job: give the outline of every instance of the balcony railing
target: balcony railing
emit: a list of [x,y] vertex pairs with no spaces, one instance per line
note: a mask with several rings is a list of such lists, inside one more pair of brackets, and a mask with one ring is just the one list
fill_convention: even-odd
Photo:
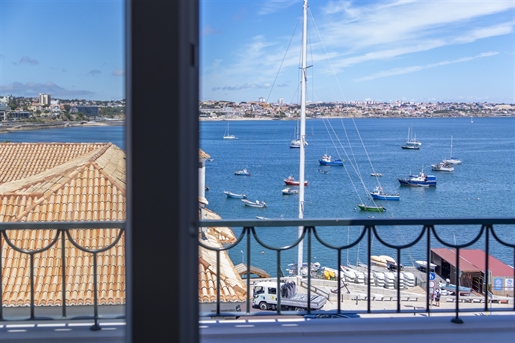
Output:
[[[460,252],[467,248],[480,249],[485,252],[484,271],[473,286],[481,290],[475,294],[480,303],[478,311],[515,311],[515,299],[513,287],[505,289],[507,297],[503,297],[503,301],[511,305],[494,308],[491,303],[499,298],[491,293],[492,283],[488,257],[493,251],[501,248],[508,257],[506,264],[511,265],[511,274],[503,276],[513,285],[515,258],[515,218],[434,218],[430,219],[289,219],[237,220],[201,220],[200,225],[203,229],[230,227],[235,233],[237,238],[234,242],[216,247],[205,243],[205,235],[201,232],[199,242],[200,247],[216,252],[217,259],[216,274],[220,276],[220,254],[225,251],[234,259],[241,252],[242,261],[246,260],[246,273],[242,275],[247,290],[242,312],[234,311],[224,312],[221,305],[220,278],[216,279],[216,307],[209,312],[201,312],[201,316],[228,316],[299,315],[311,313],[309,302],[306,311],[285,311],[281,303],[282,293],[278,291],[276,311],[252,311],[252,287],[258,280],[251,277],[251,267],[253,263],[259,263],[259,252],[264,249],[275,254],[275,277],[271,279],[277,282],[277,290],[282,282],[288,280],[282,268],[284,256],[303,243],[303,260],[313,262],[314,255],[323,250],[335,257],[329,266],[339,271],[342,265],[343,255],[362,244],[366,244],[366,262],[362,266],[366,273],[366,307],[361,312],[366,313],[387,312],[400,313],[406,311],[401,308],[401,292],[405,291],[401,286],[401,267],[410,249],[416,249],[421,260],[431,262],[431,249],[446,247],[454,251],[456,257],[452,263],[458,276],[452,279],[458,289],[464,282],[460,267]],[[392,251],[398,266],[393,272],[396,276],[394,289],[396,304],[395,310],[373,309],[372,293],[373,289],[371,282],[373,270],[371,258],[375,251],[380,251],[379,247]],[[430,279],[434,276],[430,268],[426,268],[423,274],[425,281],[420,283],[425,291],[425,306],[414,308],[409,312],[425,312],[444,311],[444,308],[435,309],[430,306]],[[304,285],[308,300],[316,293],[320,294],[320,287],[314,286],[317,277],[311,272],[298,280]],[[452,294],[454,307],[452,311],[453,322],[461,323],[460,313],[471,309],[461,307],[460,291]],[[334,312],[344,312],[341,301],[343,293],[341,285],[345,284],[341,273],[336,273],[335,282],[337,305]],[[274,243],[268,243],[279,231],[289,228],[292,235],[289,243],[273,239]],[[349,230],[355,230],[352,239],[348,234]],[[298,228],[297,233],[293,234],[292,228]],[[332,232],[329,240],[326,232]]]
[[[115,311],[109,310],[113,318],[124,318],[125,314],[123,310],[124,300],[109,304],[99,300],[99,296],[106,293],[106,280],[99,280],[99,276],[106,278],[108,273],[113,274],[108,265],[113,259],[104,258],[103,263],[99,263],[101,254],[120,247],[125,231],[125,222],[62,222],[0,223],[0,287],[0,321],[43,321],[56,319],[63,320],[93,320],[92,330],[99,330],[99,308],[103,305],[122,305]],[[68,287],[71,270],[76,267],[72,262],[79,258],[84,259],[81,272],[76,272],[79,282],[75,282],[73,290]],[[123,249],[115,252],[117,266],[123,269],[125,264]],[[67,294],[77,294],[79,287],[86,296],[79,302],[71,300]],[[118,282],[118,288],[125,288],[125,272],[117,270],[123,279]],[[9,247],[11,252],[10,256],[2,256],[2,252]],[[39,269],[49,272],[47,276],[36,273]],[[12,306],[12,297],[18,298],[17,306]],[[36,301],[36,293],[42,298],[53,298]],[[51,261],[40,262],[42,256]],[[92,230],[100,230],[95,235]],[[18,236],[19,230],[23,230],[22,234]],[[11,281],[16,280],[14,287]],[[7,290],[8,285],[13,291]],[[27,306],[29,311],[23,311]],[[48,290],[53,287],[53,292]]]
[[[201,313],[201,316],[218,317],[284,315],[301,315],[312,311],[283,311],[281,304],[281,293],[278,294],[278,307],[273,311],[252,311],[252,287],[256,280],[251,277],[251,267],[261,249],[275,253],[275,278],[279,289],[280,282],[287,279],[282,268],[284,257],[303,242],[306,261],[313,261],[314,254],[323,248],[335,257],[332,266],[338,271],[343,262],[343,255],[361,244],[366,245],[366,262],[363,266],[367,271],[366,280],[372,280],[372,262],[370,258],[379,245],[393,252],[399,267],[406,259],[406,252],[411,248],[417,248],[424,261],[431,261],[431,249],[435,247],[448,247],[457,253],[453,263],[459,275],[460,269],[460,251],[467,248],[480,246],[485,253],[484,267],[484,277],[480,279],[482,292],[477,296],[482,300],[479,310],[515,312],[515,296],[512,288],[505,290],[511,295],[503,298],[508,300],[508,306],[492,306],[492,300],[500,298],[491,294],[492,286],[488,256],[495,250],[501,248],[509,255],[508,264],[515,264],[515,218],[492,218],[454,219],[437,218],[431,219],[346,219],[226,220],[200,220],[199,228],[231,228],[237,235],[236,241],[221,247],[209,246],[199,238],[199,247],[215,252],[217,257],[216,302],[213,313]],[[48,223],[4,223],[0,225],[0,247],[8,245],[19,253],[27,255],[30,262],[28,279],[29,291],[28,316],[22,316],[24,321],[48,320],[53,318],[35,314],[36,306],[34,296],[37,286],[35,278],[35,258],[57,244],[71,246],[91,256],[93,280],[91,285],[93,300],[87,314],[78,316],[70,315],[79,306],[69,306],[66,298],[67,290],[65,281],[60,285],[61,305],[53,308],[52,313],[59,309],[58,319],[91,319],[94,323],[91,330],[99,330],[99,309],[103,304],[99,303],[99,276],[98,254],[113,248],[125,234],[124,222],[52,222]],[[233,256],[239,256],[240,247],[244,247],[247,268],[244,278],[247,290],[241,312],[224,312],[220,292],[220,269],[220,253],[237,249]],[[9,230],[53,230],[53,235],[46,246],[31,250],[14,245],[9,237]],[[114,229],[118,230],[113,240],[99,248],[80,246],[73,237],[72,230],[91,230],[96,229]],[[372,284],[366,283],[366,306],[360,311],[364,313],[375,313],[388,312],[399,313],[407,311],[401,308],[402,294],[405,290],[400,287],[401,268],[396,268],[395,309],[391,310],[374,309],[372,305]],[[341,273],[336,273],[334,282],[336,302],[335,312],[344,312],[341,299],[344,292],[340,286],[343,282]],[[287,230],[296,229],[289,245],[274,240],[274,244],[266,242],[279,230]],[[309,272],[301,281],[309,298],[321,288],[316,286],[316,277]],[[461,307],[460,292],[453,294],[453,322],[461,322],[460,313],[471,309]],[[425,307],[411,310],[426,313],[445,310],[430,308],[429,281],[423,284],[425,291]],[[0,303],[4,303],[3,294],[6,275],[2,274],[7,261],[7,256],[0,256]],[[458,230],[472,232],[471,239],[458,238],[459,243],[446,232]],[[3,305],[0,309],[0,322],[13,319],[5,315],[6,309]],[[398,244],[402,231],[410,233],[409,241]],[[59,267],[62,281],[67,279],[65,264]],[[61,264],[68,260],[67,249],[61,249]],[[425,271],[425,280],[429,280],[431,271],[428,267]],[[515,279],[515,273],[512,267],[510,275],[503,275],[508,278]],[[455,281],[457,288],[461,285],[462,279],[458,276]],[[349,229],[356,230],[351,240],[348,235]],[[332,233],[331,240],[326,239],[328,231]],[[113,317],[123,318],[123,312]]]

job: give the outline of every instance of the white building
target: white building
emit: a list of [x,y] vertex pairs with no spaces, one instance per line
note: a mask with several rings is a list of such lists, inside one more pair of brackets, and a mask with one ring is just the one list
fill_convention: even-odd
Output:
[[50,105],[51,103],[51,96],[49,94],[45,94],[41,93],[39,95],[39,101],[40,105]]

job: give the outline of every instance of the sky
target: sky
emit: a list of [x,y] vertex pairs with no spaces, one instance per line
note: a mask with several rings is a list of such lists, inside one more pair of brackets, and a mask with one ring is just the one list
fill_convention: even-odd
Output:
[[[511,0],[464,1],[460,0],[376,0],[334,1],[310,0],[308,15],[308,45],[307,100],[315,102],[324,101],[342,101],[487,102],[515,103],[514,36],[515,2]],[[299,103],[302,0],[266,0],[262,1],[214,0],[202,0],[201,5],[201,90],[200,99],[205,100],[255,101],[261,97],[272,104],[282,98],[285,103]]]
[[[344,1],[309,0],[308,17],[307,101],[355,101],[478,102],[515,103],[515,0],[366,0]],[[124,0],[0,0],[0,95],[36,97],[42,92],[61,99],[115,100],[124,99],[125,68],[124,64],[125,44]],[[298,103],[300,98],[300,59],[303,0],[200,0],[200,100],[256,101],[262,98],[268,102]]]
[[38,97],[40,93],[50,94],[53,99],[78,99],[107,101],[124,99],[125,65],[125,41],[124,2],[119,0],[0,0],[0,96],[9,96]]

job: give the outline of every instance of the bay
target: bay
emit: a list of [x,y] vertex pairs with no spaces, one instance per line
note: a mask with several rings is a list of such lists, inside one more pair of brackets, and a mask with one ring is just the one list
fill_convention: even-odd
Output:
[[80,142],[89,143],[93,142],[104,143],[113,143],[123,150],[125,150],[125,126],[81,126],[79,127],[72,127],[34,130],[23,130],[10,132],[0,135],[0,141],[5,142]]
[[[515,213],[515,175],[515,117],[477,118],[462,118],[310,119],[306,121],[305,179],[309,181],[305,191],[305,205],[304,218],[422,218],[513,217]],[[299,149],[291,149],[289,145],[296,123],[292,120],[242,120],[231,122],[231,131],[238,139],[232,140],[222,139],[227,121],[202,121],[200,147],[212,157],[206,164],[206,177],[208,208],[226,219],[254,219],[258,216],[270,218],[298,218],[298,196],[285,196],[280,192],[285,186],[283,180],[290,175],[299,178]],[[362,212],[357,207],[358,202],[373,205],[367,193],[379,184],[387,192],[401,194],[401,201],[375,201],[388,209],[382,213]],[[450,243],[464,244],[476,236],[480,228],[451,227],[438,229],[438,233]],[[397,179],[422,171],[437,176],[437,187],[401,187]],[[384,240],[394,244],[404,244],[412,240],[420,231],[397,228],[383,228]],[[332,243],[346,243],[358,234],[357,229],[320,229],[322,237]],[[296,227],[262,235],[265,242],[279,246],[292,243],[297,236]],[[275,270],[275,255],[256,245],[252,264],[270,271]],[[431,171],[431,165],[451,156],[451,135],[453,141],[452,154],[463,161],[452,173]],[[266,201],[267,208],[248,208],[239,199],[228,199],[223,192],[227,190],[236,193],[245,193],[250,200]],[[366,247],[361,246],[346,252],[342,259],[352,263],[363,262]],[[318,246],[314,252],[316,261],[334,265],[335,253]],[[513,252],[495,243],[492,255],[509,264],[513,264]],[[325,153],[345,161],[343,167],[321,167],[317,160]],[[406,142],[409,127],[422,144],[420,150],[403,150],[400,146]],[[405,264],[424,257],[424,249],[415,247],[407,250],[403,258]],[[495,227],[511,245],[515,242],[513,228]],[[229,253],[236,263],[244,259],[244,246]],[[393,255],[392,251],[373,243],[377,254]],[[246,167],[251,173],[250,177],[235,176],[234,172]],[[290,263],[297,259],[293,248],[283,259]],[[470,248],[483,249],[485,243],[481,240]],[[384,174],[379,178],[370,176],[371,171]],[[434,246],[442,246],[437,242],[433,242]]]

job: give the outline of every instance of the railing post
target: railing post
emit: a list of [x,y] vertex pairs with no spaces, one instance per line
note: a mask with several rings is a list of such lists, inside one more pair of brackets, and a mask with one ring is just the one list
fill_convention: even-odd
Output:
[[94,331],[98,331],[102,329],[101,328],[98,322],[98,297],[97,270],[97,254],[96,252],[92,254],[93,256],[93,277],[94,309],[94,325],[90,327],[90,330]]
[[459,265],[460,259],[459,247],[456,247],[456,295],[455,318],[452,319],[451,322],[459,324],[463,324],[463,320],[459,317],[459,305],[460,285],[460,269]]
[[62,292],[62,317],[66,319],[66,308],[67,310],[66,301],[66,284],[67,286],[66,277],[66,263],[65,238],[65,234],[63,230],[59,230],[59,234],[61,235],[61,265],[62,269],[61,272],[62,288],[61,286]]

